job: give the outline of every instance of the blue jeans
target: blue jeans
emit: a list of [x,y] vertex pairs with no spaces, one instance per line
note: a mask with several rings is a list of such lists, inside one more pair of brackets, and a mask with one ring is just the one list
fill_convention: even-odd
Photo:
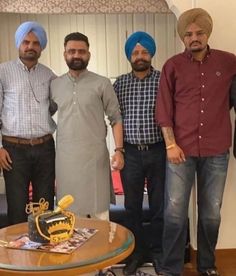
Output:
[[197,268],[199,272],[203,272],[209,269],[215,268],[215,259],[214,252],[218,237],[218,232],[221,218],[220,213],[228,165],[229,153],[226,153],[215,156],[207,157],[188,157],[186,162],[177,165],[167,162],[167,168],[165,196],[164,224],[163,237],[163,249],[162,270],[168,275],[180,275],[183,269],[184,261],[184,255],[187,231],[188,209],[191,190],[194,183],[196,173],[197,177],[198,211],[197,245],[198,249],[197,254]]
[[12,169],[9,171],[3,170],[5,183],[8,208],[8,216],[9,224],[14,224],[27,221],[27,215],[25,211],[26,204],[29,203],[29,188],[30,182],[32,183],[33,193],[33,202],[38,202],[42,198],[49,202],[49,209],[54,209],[55,181],[55,149],[54,140],[52,139],[42,144],[32,146],[30,145],[14,144],[3,140],[3,146],[8,152],[12,160]]
[[[166,158],[165,144],[162,142],[157,143],[147,150],[138,150],[137,146],[125,143],[125,165],[121,173],[122,184],[123,186],[125,198],[126,219],[126,226],[134,233],[135,239],[135,249],[131,257],[144,258],[146,254],[151,256],[156,259],[160,256],[162,249],[163,216],[164,204],[164,193]],[[143,226],[142,209],[143,197],[145,182],[145,177],[147,180],[147,186],[149,205],[151,217],[151,226],[150,237],[145,237]],[[146,240],[150,240],[150,244],[147,244]]]

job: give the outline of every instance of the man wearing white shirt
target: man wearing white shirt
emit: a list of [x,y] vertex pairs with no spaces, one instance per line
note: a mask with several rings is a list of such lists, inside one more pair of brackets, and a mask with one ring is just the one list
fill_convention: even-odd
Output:
[[49,94],[49,86],[52,79],[55,78],[55,74],[48,68],[38,62],[42,50],[46,47],[47,41],[45,30],[36,22],[25,22],[18,27],[15,36],[16,47],[19,49],[19,59],[0,64],[0,118],[1,122],[0,141],[0,167],[2,168],[5,182],[8,207],[8,218],[10,224],[16,224],[27,220],[27,215],[24,208],[29,201],[29,186],[32,182],[33,194],[33,201],[37,202],[42,198],[49,202],[49,208],[52,209],[54,204],[55,161],[55,150],[54,141],[52,135],[56,127],[50,113],[53,113],[53,107],[50,103]]

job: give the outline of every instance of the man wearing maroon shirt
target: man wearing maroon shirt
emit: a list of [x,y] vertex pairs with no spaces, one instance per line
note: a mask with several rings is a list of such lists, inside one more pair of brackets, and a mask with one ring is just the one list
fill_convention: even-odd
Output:
[[201,276],[213,275],[218,276],[219,274],[215,265],[215,259],[214,252],[218,237],[218,232],[220,224],[220,211],[227,172],[229,156],[229,148],[231,144],[231,124],[229,110],[229,93],[231,84],[236,71],[236,56],[223,51],[210,49],[208,45],[208,39],[212,30],[212,19],[204,9],[196,8],[183,12],[178,21],[178,32],[186,48],[184,52],[169,59],[165,64],[162,71],[157,101],[156,118],[162,129],[167,149],[167,165],[163,244],[163,256],[161,266],[161,275],[176,276],[181,275],[184,262],[184,250],[186,238],[189,200],[191,191],[196,175],[197,179],[198,209],[197,258],[197,268]]

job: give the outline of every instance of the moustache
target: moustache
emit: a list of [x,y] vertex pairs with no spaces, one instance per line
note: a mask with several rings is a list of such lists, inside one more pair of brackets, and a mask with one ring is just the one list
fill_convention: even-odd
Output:
[[140,60],[137,60],[134,62],[135,64],[140,62],[147,63],[149,62],[147,61],[142,59],[138,59]]
[[26,53],[30,52],[37,53],[35,50],[29,50],[25,51]]
[[201,45],[201,42],[197,41],[192,41],[194,42],[191,42],[190,46],[191,46],[195,43],[197,43]]
[[84,61],[80,58],[74,58],[70,61],[74,61],[72,62],[77,61],[82,62]]

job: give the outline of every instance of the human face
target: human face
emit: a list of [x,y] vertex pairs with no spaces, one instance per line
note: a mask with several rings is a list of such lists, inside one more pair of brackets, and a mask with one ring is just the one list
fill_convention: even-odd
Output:
[[137,44],[133,50],[132,54],[131,55],[131,59],[130,61],[132,69],[137,72],[141,72],[149,70],[149,69],[151,65],[151,56],[146,48],[139,44]]
[[72,41],[68,41],[65,47],[64,56],[65,60],[67,64],[70,69],[76,71],[80,71],[86,69],[90,58],[90,54],[89,49],[87,45],[84,41],[80,41],[70,40]]
[[184,39],[184,43],[187,50],[191,51],[193,53],[198,53],[205,52],[207,48],[208,40],[208,38],[204,30],[200,27],[194,23],[193,23],[189,25],[185,33]]
[[24,39],[20,45],[19,50],[19,56],[23,63],[24,62],[34,62],[36,63],[39,58],[41,54],[42,49],[41,48],[40,43],[36,35],[32,32],[31,32],[27,34]]

